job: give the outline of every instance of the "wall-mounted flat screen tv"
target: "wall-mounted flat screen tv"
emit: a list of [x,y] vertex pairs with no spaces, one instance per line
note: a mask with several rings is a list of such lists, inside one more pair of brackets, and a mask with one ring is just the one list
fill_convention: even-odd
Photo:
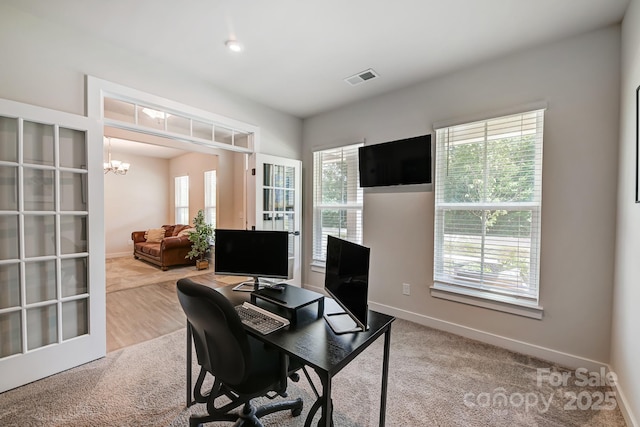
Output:
[[359,173],[361,187],[374,187],[419,184],[427,184],[432,182],[431,161],[431,134],[378,144],[363,146],[359,148]]

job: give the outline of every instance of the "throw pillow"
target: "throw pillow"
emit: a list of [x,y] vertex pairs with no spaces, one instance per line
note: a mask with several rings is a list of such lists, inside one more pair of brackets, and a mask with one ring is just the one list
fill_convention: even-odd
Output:
[[172,232],[171,236],[178,236],[181,231],[190,227],[189,225],[185,225],[179,224],[174,226]]
[[158,243],[162,241],[162,240],[165,236],[165,230],[164,228],[160,228],[158,229],[149,229],[145,234],[145,238],[148,243]]
[[187,236],[191,233],[196,231],[195,228],[188,228],[184,229],[178,233],[178,237]]

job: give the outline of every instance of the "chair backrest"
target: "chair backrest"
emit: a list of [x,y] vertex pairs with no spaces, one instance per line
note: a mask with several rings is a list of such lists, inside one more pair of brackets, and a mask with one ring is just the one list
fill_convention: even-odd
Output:
[[231,303],[221,294],[212,288],[196,283],[186,277],[177,281],[177,288],[178,298],[192,328],[193,338],[199,365],[203,367],[222,382],[230,385],[239,384],[246,380],[251,364],[251,352],[247,336],[240,319]]

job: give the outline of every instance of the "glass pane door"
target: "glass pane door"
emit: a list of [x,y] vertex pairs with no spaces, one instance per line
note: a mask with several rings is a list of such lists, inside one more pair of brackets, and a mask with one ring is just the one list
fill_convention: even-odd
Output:
[[[39,359],[50,368],[36,375],[45,376],[70,367],[69,362],[79,364],[97,358],[94,350],[88,351],[78,359],[79,342],[89,346],[86,338],[91,334],[89,270],[89,211],[88,200],[89,130],[85,127],[68,127],[54,120],[41,120],[9,115],[5,112],[0,117],[0,284],[0,367],[3,372],[13,372],[22,365],[31,365]],[[0,392],[35,379],[29,372],[35,370],[23,366],[25,373],[12,375],[9,381],[0,388]],[[60,362],[58,358],[68,352],[76,355]],[[99,322],[95,322],[95,338],[99,339]],[[27,110],[46,111],[37,107],[26,106]],[[14,103],[17,109],[25,105]]]
[[289,274],[290,282],[299,286],[301,285],[300,257],[301,253],[300,249],[301,239],[300,235],[301,223],[301,161],[260,154],[254,154],[256,176],[256,221],[255,225],[257,229],[287,231],[289,235]]

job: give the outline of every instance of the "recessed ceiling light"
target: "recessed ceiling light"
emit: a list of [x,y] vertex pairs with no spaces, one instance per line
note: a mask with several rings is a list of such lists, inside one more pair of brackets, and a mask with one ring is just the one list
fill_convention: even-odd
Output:
[[225,42],[225,44],[228,49],[234,52],[240,52],[244,49],[241,43],[234,39],[230,39]]

